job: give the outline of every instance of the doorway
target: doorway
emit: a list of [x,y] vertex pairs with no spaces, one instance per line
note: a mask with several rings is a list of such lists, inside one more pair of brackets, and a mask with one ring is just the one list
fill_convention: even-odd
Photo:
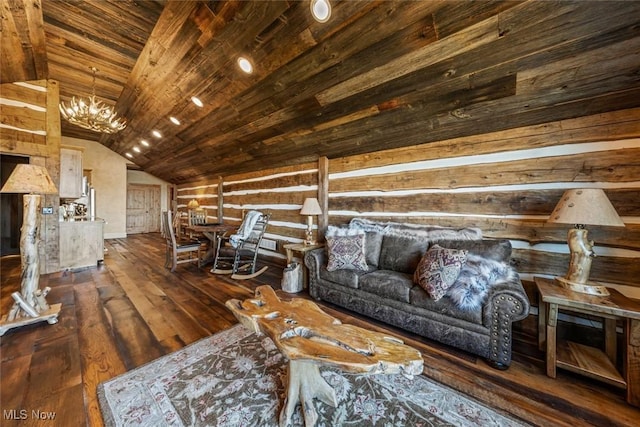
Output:
[[[22,194],[16,194],[2,193],[0,199],[0,256],[20,254],[20,230],[22,222],[23,213]],[[29,157],[9,155],[1,154],[0,158],[1,186],[5,186],[4,185],[15,168],[17,164],[29,164]]]
[[127,187],[127,197],[126,234],[132,234],[147,233],[160,231],[160,221],[161,187],[158,185],[130,184]]

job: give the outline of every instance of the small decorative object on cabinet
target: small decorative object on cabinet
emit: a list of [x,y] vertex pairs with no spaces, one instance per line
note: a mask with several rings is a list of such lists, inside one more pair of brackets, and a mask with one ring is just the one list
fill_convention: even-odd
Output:
[[[640,303],[623,295],[615,289],[608,289],[609,296],[598,296],[575,292],[560,286],[554,280],[538,277],[534,277],[540,296],[540,303],[538,329],[540,350],[546,349],[546,367],[547,375],[552,378],[556,378],[556,367],[569,370],[626,390],[626,401],[632,405],[640,407]],[[603,318],[605,341],[605,351],[591,347],[568,341],[557,342],[556,331],[559,310],[587,314]],[[616,368],[616,319],[622,319],[624,324],[625,354],[625,361],[622,374]]]

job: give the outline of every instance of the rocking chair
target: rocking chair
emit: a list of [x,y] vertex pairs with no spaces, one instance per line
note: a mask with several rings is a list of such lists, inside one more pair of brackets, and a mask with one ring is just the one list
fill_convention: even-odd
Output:
[[180,241],[176,239],[175,233],[173,228],[172,211],[163,211],[162,216],[163,233],[166,241],[166,248],[165,267],[171,269],[171,273],[175,271],[178,264],[195,262],[200,268],[201,252],[201,243],[197,241]]
[[260,243],[266,230],[267,225],[270,218],[270,214],[266,214],[256,211],[249,211],[245,216],[242,223],[236,233],[228,236],[225,234],[218,239],[217,249],[213,267],[211,272],[217,274],[231,274],[231,278],[239,280],[243,280],[257,277],[269,268],[265,266],[256,272],[256,264]]

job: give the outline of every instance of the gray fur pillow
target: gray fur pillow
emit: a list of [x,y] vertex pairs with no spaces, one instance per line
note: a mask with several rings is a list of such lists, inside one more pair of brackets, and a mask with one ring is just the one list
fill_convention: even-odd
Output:
[[470,311],[479,310],[482,306],[491,286],[497,283],[501,283],[513,280],[517,278],[517,274],[514,269],[506,263],[468,253],[466,262],[462,267],[458,276],[454,284],[448,289],[446,294],[455,304],[459,308],[466,311]]

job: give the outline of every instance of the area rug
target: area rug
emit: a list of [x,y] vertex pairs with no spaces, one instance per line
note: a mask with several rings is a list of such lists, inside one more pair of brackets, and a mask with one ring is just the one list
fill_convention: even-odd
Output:
[[[100,384],[98,394],[105,426],[226,426],[231,427],[278,426],[278,417],[285,389],[287,362],[269,338],[258,336],[239,324],[229,329],[194,343],[180,350]],[[401,375],[365,375],[347,374],[336,369],[320,369],[323,376],[336,392],[338,403],[336,409],[319,401],[313,401],[320,417],[317,425],[322,427],[355,426],[523,426],[519,422],[480,404],[449,388],[432,381],[421,375],[408,378]],[[299,406],[293,418],[293,426],[304,426],[304,421]]]

